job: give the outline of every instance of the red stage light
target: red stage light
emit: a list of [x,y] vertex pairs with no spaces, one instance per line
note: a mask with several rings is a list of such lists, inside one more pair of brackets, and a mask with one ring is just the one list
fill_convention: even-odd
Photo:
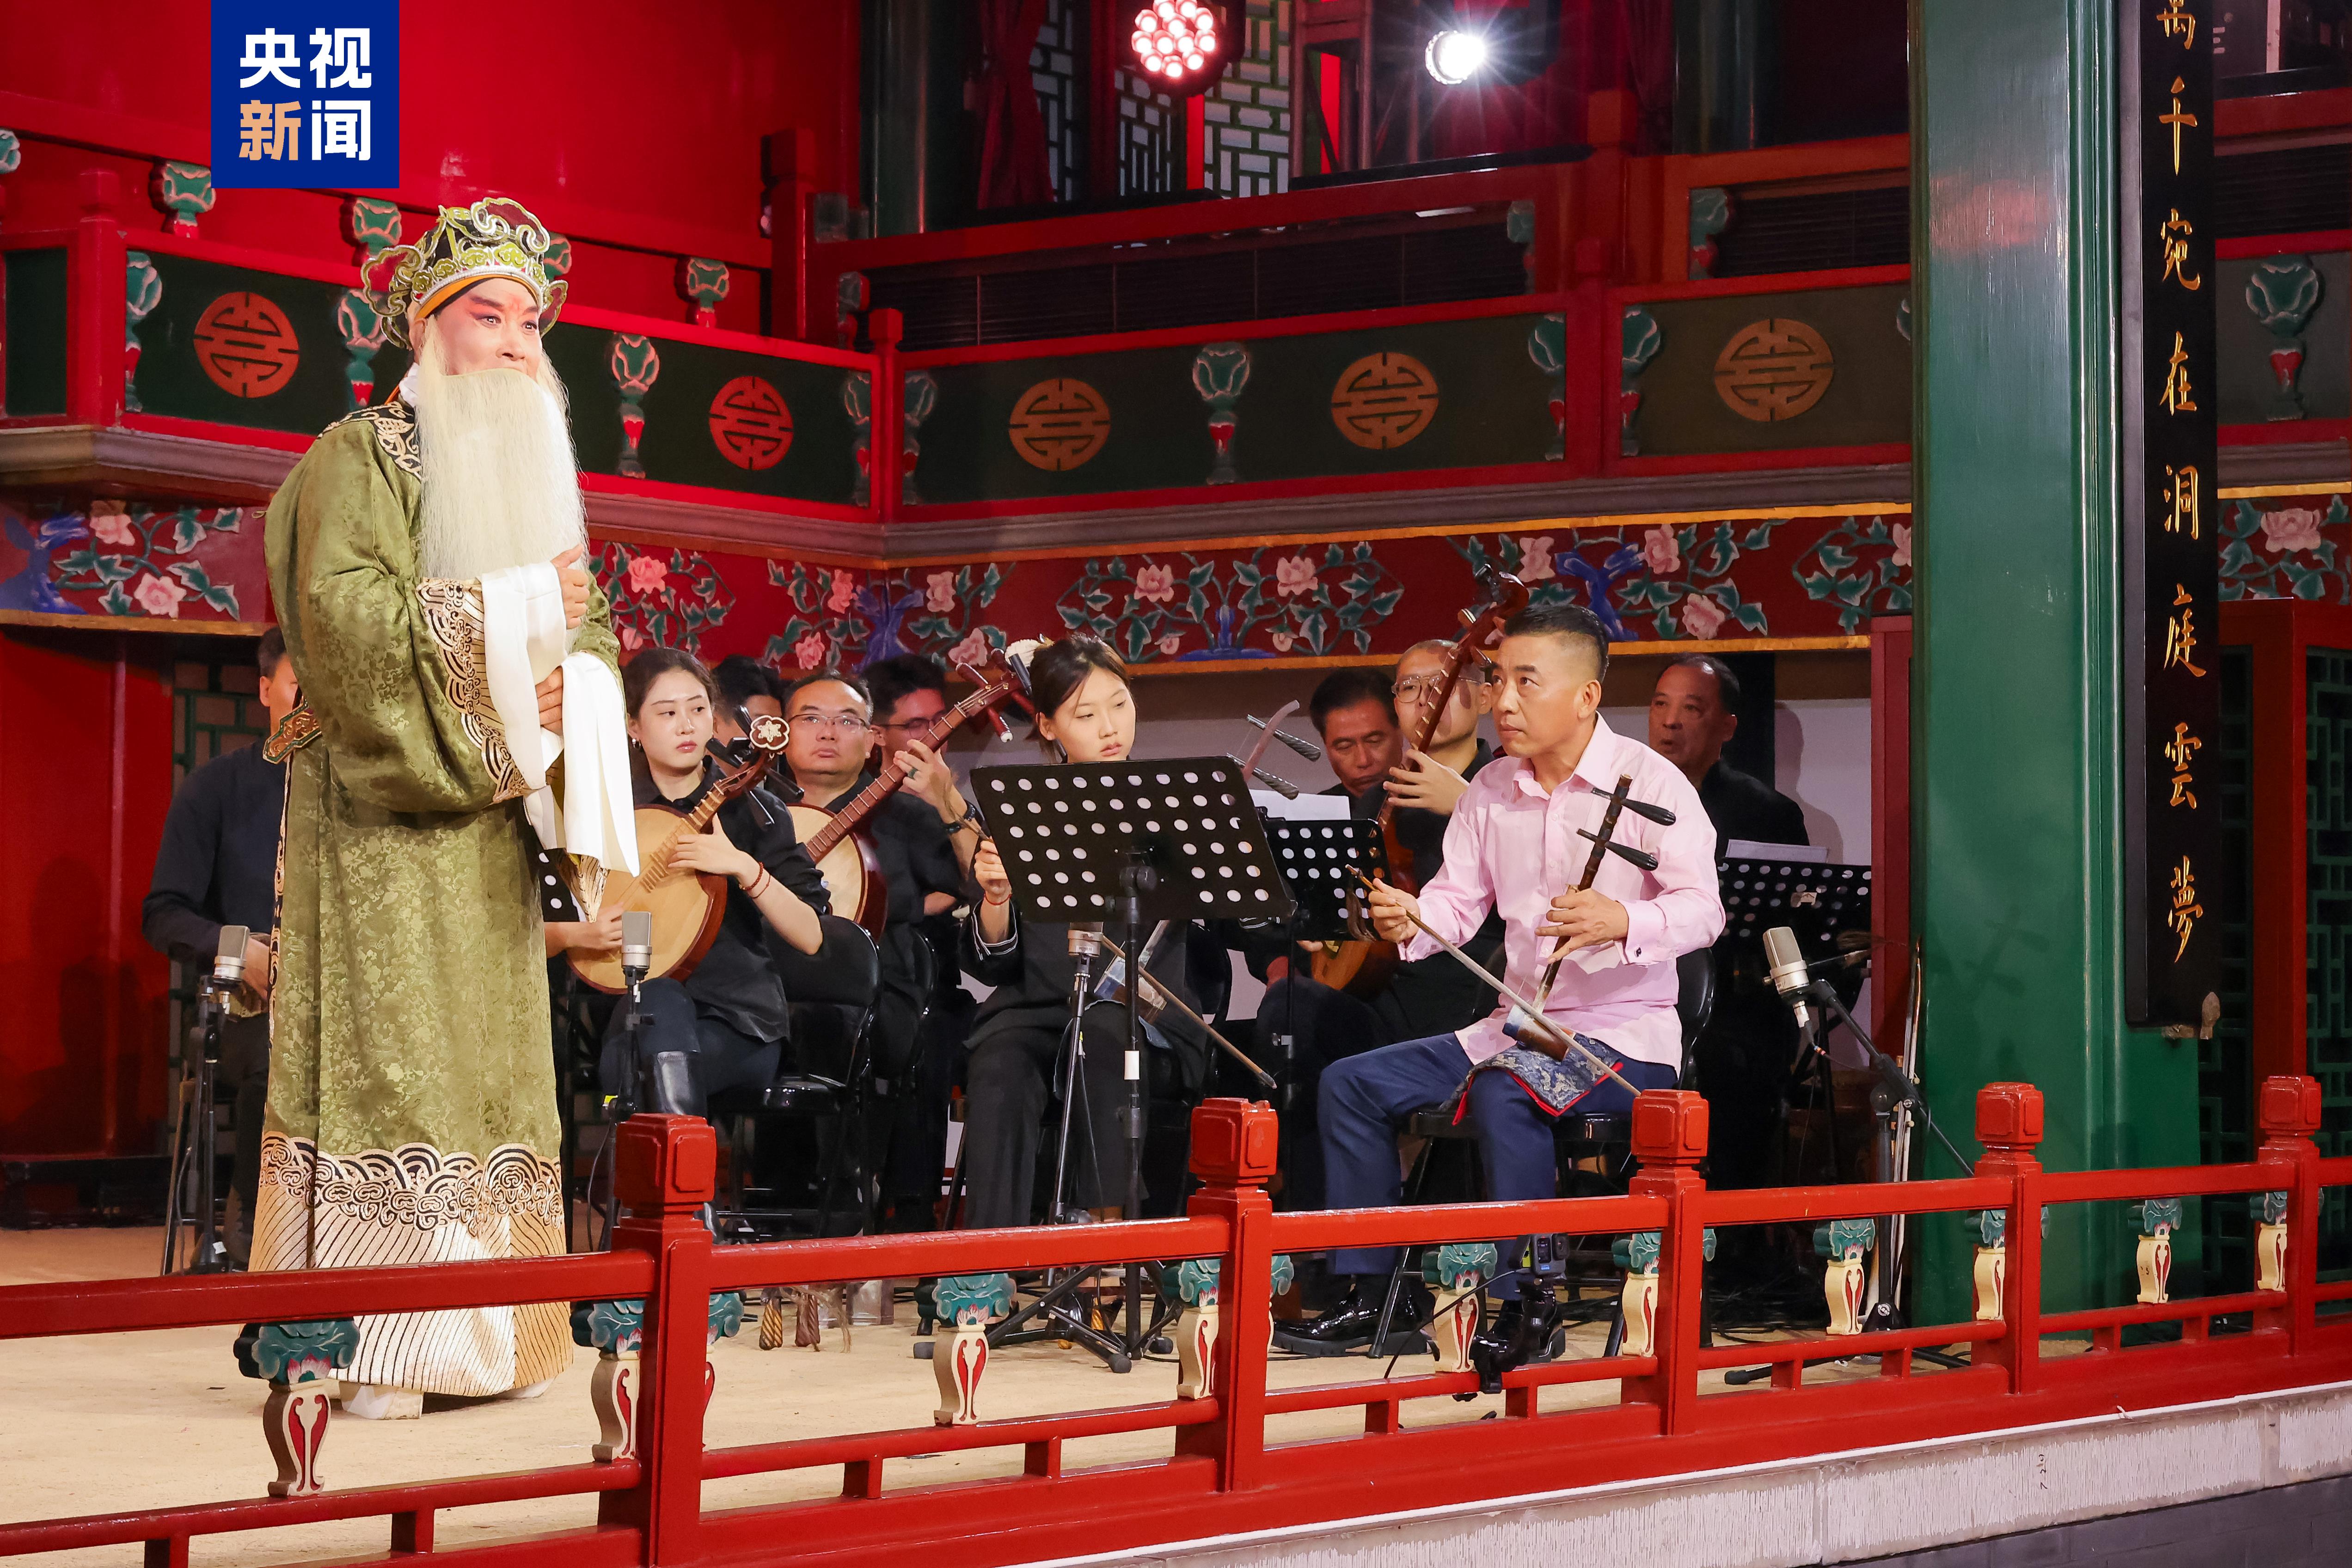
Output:
[[1157,0],[1135,14],[1130,42],[1137,66],[1160,91],[1179,97],[1199,92],[1213,83],[1223,69],[1227,38],[1217,7],[1202,0]]

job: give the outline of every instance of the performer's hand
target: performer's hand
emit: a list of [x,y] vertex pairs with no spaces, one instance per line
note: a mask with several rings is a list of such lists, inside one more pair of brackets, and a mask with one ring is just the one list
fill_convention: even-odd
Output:
[[542,730],[559,732],[562,731],[562,706],[563,671],[560,666],[535,688],[538,709],[539,724]]
[[1001,905],[1011,898],[1011,883],[992,838],[983,838],[978,847],[972,867],[972,875],[982,889],[984,899],[990,903]]
[[593,920],[572,923],[568,928],[569,946],[579,951],[600,954],[616,953],[623,945],[623,909],[617,904],[604,909]]
[[1570,889],[1551,900],[1549,921],[1538,928],[1539,935],[1563,939],[1541,960],[1547,964],[1562,952],[1622,940],[1630,928],[1624,905],[1592,889]]
[[248,935],[245,950],[242,986],[260,1001],[267,1001],[270,990],[272,945],[263,938]]
[[1375,879],[1368,895],[1369,911],[1374,930],[1382,940],[1400,944],[1409,942],[1419,932],[1413,921],[1421,913],[1417,899],[1392,887],[1383,880]]
[[903,750],[907,763],[906,787],[930,803],[946,822],[961,820],[965,805],[955,784],[952,771],[929,746],[909,740]]
[[1387,798],[1400,805],[1450,816],[1469,782],[1460,773],[1422,751],[1409,750],[1404,763],[1391,770],[1386,786]]
[[669,863],[676,868],[733,878],[740,881],[756,879],[761,868],[754,858],[733,846],[718,819],[714,816],[707,833],[680,835],[672,850]]
[[584,546],[575,546],[552,559],[551,563],[556,570],[562,593],[567,630],[575,629],[582,624],[587,614],[593,580],[588,570],[579,564],[584,554]]

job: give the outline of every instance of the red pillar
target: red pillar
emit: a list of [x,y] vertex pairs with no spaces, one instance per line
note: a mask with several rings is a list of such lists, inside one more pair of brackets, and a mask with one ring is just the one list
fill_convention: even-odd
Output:
[[636,1430],[636,1455],[643,1469],[636,1488],[605,1495],[599,1522],[635,1524],[644,1534],[643,1563],[654,1564],[683,1563],[699,1559],[700,1493],[712,1242],[698,1213],[715,1193],[716,1138],[708,1123],[699,1118],[640,1114],[617,1131],[616,1179],[628,1215],[614,1230],[614,1248],[647,1251],[655,1260],[655,1284],[645,1303],[640,1358],[642,1400]]
[[1271,1203],[1264,1185],[1276,1168],[1278,1131],[1277,1118],[1267,1103],[1222,1098],[1206,1100],[1192,1113],[1191,1170],[1205,1185],[1188,1201],[1191,1217],[1224,1219],[1231,1230],[1217,1284],[1220,1320],[1213,1382],[1220,1414],[1213,1423],[1179,1429],[1178,1452],[1211,1455],[1218,1460],[1218,1487],[1224,1491],[1249,1489],[1262,1484],[1267,1349],[1271,1333]]
[[82,212],[74,240],[68,284],[68,411],[72,423],[105,427],[120,424],[123,402],[126,322],[125,252],[118,208],[121,198],[120,181],[110,170],[89,169],[79,176]]
[[876,521],[886,525],[897,521],[903,486],[904,405],[904,373],[900,366],[898,345],[903,336],[903,318],[899,310],[885,308],[870,311],[867,326],[877,362],[870,405],[870,468]]
[[1626,1380],[1628,1402],[1650,1403],[1659,1406],[1662,1435],[1687,1432],[1695,1428],[1703,1298],[1704,1228],[1696,1202],[1706,1190],[1696,1167],[1707,1150],[1708,1108],[1703,1097],[1692,1091],[1655,1089],[1638,1094],[1632,1115],[1632,1150],[1641,1167],[1630,1184],[1631,1195],[1665,1199],[1668,1210],[1663,1240],[1654,1353],[1658,1368],[1649,1378]]
[[2290,1355],[2311,1349],[2315,1319],[2316,1259],[2319,1205],[2318,1152],[2312,1137],[2321,1124],[2322,1088],[2314,1077],[2284,1075],[2266,1078],[2260,1086],[2257,1116],[2262,1136],[2256,1162],[2277,1172],[2269,1190],[2287,1192],[2286,1307],[2282,1311],[2261,1314],[2258,1326],[2285,1328]]
[[2040,1090],[2029,1083],[1991,1083],[1979,1089],[1976,1102],[1976,1136],[1986,1151],[1975,1165],[1975,1175],[2010,1181],[2012,1184],[2005,1227],[2006,1257],[2003,1312],[2008,1332],[2002,1341],[1988,1348],[1987,1359],[2007,1366],[2011,1394],[2032,1393],[2039,1386],[2041,1352],[2042,1169],[2034,1152],[2043,1134],[2043,1099]]

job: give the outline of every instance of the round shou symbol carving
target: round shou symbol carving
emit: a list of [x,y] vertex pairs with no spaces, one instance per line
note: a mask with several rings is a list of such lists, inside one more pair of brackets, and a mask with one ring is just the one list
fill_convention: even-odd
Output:
[[1014,451],[1027,463],[1043,470],[1063,472],[1076,468],[1095,457],[1106,443],[1111,428],[1108,403],[1097,389],[1076,378],[1055,377],[1033,384],[1016,398],[1007,429]]
[[788,406],[776,388],[762,377],[744,374],[727,382],[715,396],[709,412],[709,433],[720,455],[735,467],[754,471],[773,468],[787,454],[793,437],[793,425]]
[[230,292],[215,299],[199,316],[192,338],[198,363],[211,381],[234,396],[251,399],[275,395],[291,382],[299,360],[299,342],[285,311],[267,297],[249,292]]
[[1392,449],[1411,442],[1426,429],[1440,405],[1439,390],[1434,376],[1422,362],[1402,353],[1381,353],[1359,358],[1341,372],[1332,391],[1331,414],[1339,431],[1351,443],[1369,449]]
[[1772,318],[1752,322],[1733,334],[1718,355],[1714,373],[1715,385],[1725,405],[1742,418],[1761,423],[1784,421],[1801,416],[1820,401],[1834,378],[1834,355],[1816,329],[1795,320]]

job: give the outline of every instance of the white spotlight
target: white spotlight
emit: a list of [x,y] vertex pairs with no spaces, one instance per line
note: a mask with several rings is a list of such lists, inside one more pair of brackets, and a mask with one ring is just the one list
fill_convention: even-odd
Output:
[[1423,61],[1430,75],[1441,85],[1451,87],[1464,83],[1485,68],[1489,57],[1489,45],[1483,34],[1450,27],[1433,34],[1426,48]]

